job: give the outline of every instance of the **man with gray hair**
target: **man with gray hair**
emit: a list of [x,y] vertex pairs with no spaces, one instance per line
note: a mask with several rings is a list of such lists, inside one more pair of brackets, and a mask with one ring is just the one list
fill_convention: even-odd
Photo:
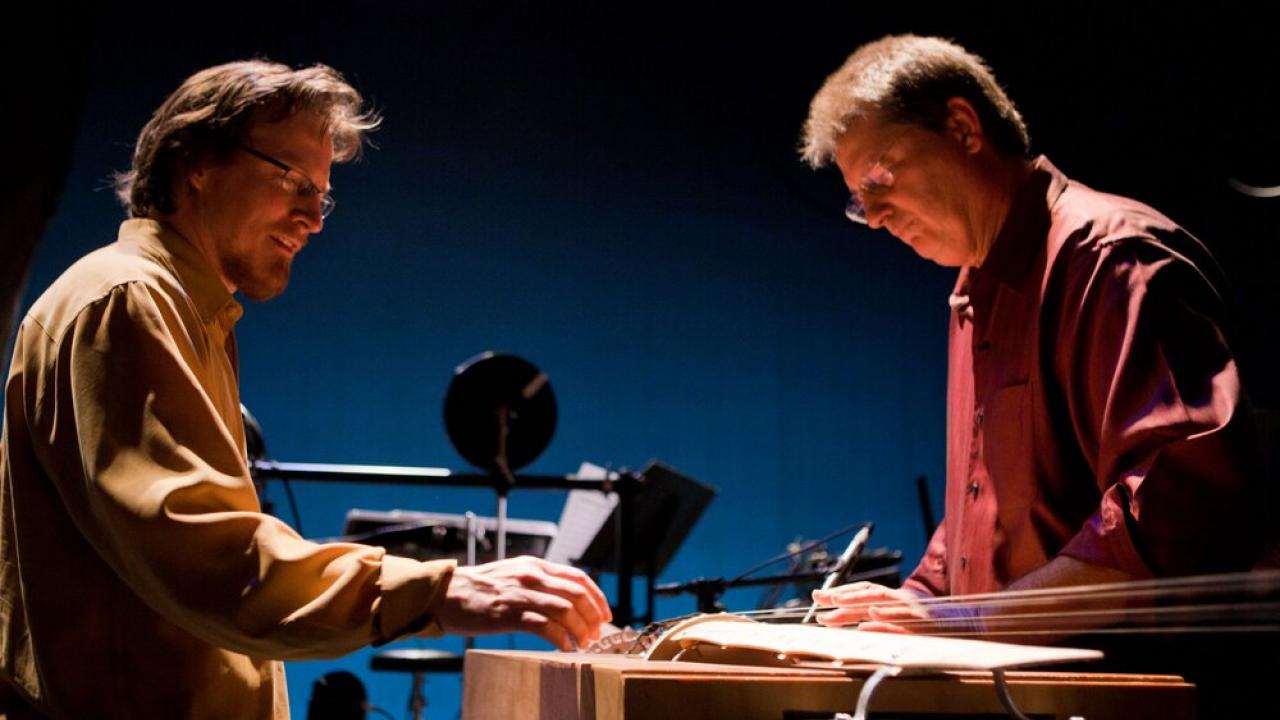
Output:
[[861,582],[814,594],[817,601],[838,606],[822,620],[830,624],[862,622],[865,629],[908,631],[951,620],[953,629],[982,630],[981,613],[959,618],[928,598],[1246,570],[1262,561],[1265,525],[1260,454],[1252,417],[1223,328],[1225,312],[1219,268],[1201,243],[1158,211],[1129,199],[1103,194],[1067,178],[1043,156],[1032,156],[1026,125],[983,61],[947,39],[890,36],[860,47],[824,84],[812,101],[801,154],[813,167],[835,162],[851,194],[845,214],[855,222],[887,230],[925,258],[960,270],[950,304],[945,515],[917,568],[899,590]]
[[260,60],[211,67],[188,78],[156,112],[139,137],[131,170],[118,178],[119,193],[130,211],[115,242],[77,261],[35,302],[19,329],[6,389],[0,488],[0,713],[14,717],[183,717],[288,718],[282,659],[331,657],[412,634],[530,631],[565,649],[594,640],[610,612],[601,590],[579,570],[526,557],[472,567],[455,567],[453,561],[419,562],[359,544],[313,544],[261,509],[249,474],[239,400],[234,325],[243,312],[233,293],[264,301],[284,291],[292,262],[334,207],[328,191],[330,164],[354,158],[378,118],[336,71],[321,65],[296,70]]

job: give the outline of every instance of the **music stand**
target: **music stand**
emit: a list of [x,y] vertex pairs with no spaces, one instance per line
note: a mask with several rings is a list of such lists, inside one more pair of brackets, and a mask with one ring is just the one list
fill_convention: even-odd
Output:
[[642,568],[646,577],[647,599],[645,622],[651,622],[654,614],[654,584],[656,576],[664,570],[718,490],[713,487],[697,481],[660,462],[652,461],[640,475],[641,480],[632,491],[631,514],[625,525],[629,529],[623,542],[619,543],[619,515],[622,510],[622,502],[609,515],[576,563],[597,571],[616,572],[619,567]]

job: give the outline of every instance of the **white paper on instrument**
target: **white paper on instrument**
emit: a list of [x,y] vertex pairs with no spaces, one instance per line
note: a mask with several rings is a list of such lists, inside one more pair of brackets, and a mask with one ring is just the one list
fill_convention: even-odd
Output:
[[[559,530],[548,546],[545,558],[553,562],[570,563],[582,556],[618,503],[617,493],[605,493],[594,490],[574,490],[569,493],[558,524]],[[607,469],[584,461],[576,474],[581,479],[603,479],[607,477]]]
[[953,638],[871,632],[797,624],[770,624],[734,621],[707,621],[676,631],[671,639],[683,647],[705,644],[724,647],[763,650],[793,657],[798,660],[814,659],[852,663],[871,663],[909,668],[928,668],[942,670],[991,670],[1058,663],[1101,659],[1104,655],[1096,650],[1023,645]]

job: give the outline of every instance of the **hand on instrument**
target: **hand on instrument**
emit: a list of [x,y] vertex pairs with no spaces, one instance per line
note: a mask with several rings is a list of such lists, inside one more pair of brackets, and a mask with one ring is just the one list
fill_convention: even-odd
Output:
[[813,592],[813,600],[818,603],[835,607],[836,609],[821,613],[816,617],[822,625],[839,626],[858,623],[861,630],[904,633],[911,632],[911,627],[930,617],[929,613],[921,604],[917,595],[905,589],[895,589],[865,581]]
[[440,623],[446,632],[467,635],[488,634],[521,631],[539,635],[563,651],[586,645],[600,637],[601,624],[613,618],[604,594],[586,574],[575,568],[525,556],[498,561],[477,566],[456,568],[439,612]]

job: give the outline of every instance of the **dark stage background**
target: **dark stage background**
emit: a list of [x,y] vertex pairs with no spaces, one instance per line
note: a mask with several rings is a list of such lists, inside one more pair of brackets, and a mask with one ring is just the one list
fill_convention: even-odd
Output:
[[[721,490],[661,581],[736,574],[799,537],[814,537],[861,519],[877,521],[873,545],[902,549],[908,571],[925,545],[913,478],[926,474],[941,508],[947,298],[954,272],[928,265],[887,235],[852,225],[841,216],[845,193],[834,171],[813,173],[795,160],[795,145],[811,93],[855,46],[891,31],[947,35],[987,58],[1028,119],[1035,147],[1079,181],[1152,202],[1203,238],[1218,254],[1233,280],[1242,363],[1258,404],[1276,407],[1275,356],[1277,201],[1248,198],[1228,188],[1230,174],[1258,185],[1280,185],[1274,115],[1277,50],[1260,15],[1172,14],[1164,8],[985,6],[939,11],[904,3],[873,11],[861,3],[829,7],[791,3],[769,11],[510,5],[391,4],[333,6],[293,3],[273,8],[207,4],[200,14],[114,9],[93,21],[68,14],[32,27],[34,66],[56,78],[31,97],[84,96],[68,175],[29,276],[24,307],[73,259],[113,238],[122,212],[107,184],[111,172],[126,167],[135,135],[167,93],[200,67],[255,55],[295,64],[323,61],[343,71],[387,116],[365,160],[333,171],[337,211],[296,263],[289,292],[269,304],[250,304],[239,328],[243,400],[263,423],[270,455],[280,460],[464,467],[445,438],[440,407],[454,365],[485,349],[529,357],[549,374],[561,405],[558,435],[530,472],[569,473],[583,460],[636,469],[656,457]],[[490,494],[452,489],[298,483],[295,487],[305,532],[311,538],[336,535],[349,508],[494,512]],[[336,668],[360,674],[376,704],[402,716],[410,678],[369,672],[366,650],[344,659],[288,664],[294,714],[303,718],[313,679]],[[563,494],[516,491],[511,516],[556,520]],[[456,677],[429,683],[430,717],[453,717],[461,695]],[[662,600],[659,617],[689,612],[691,599]],[[752,608],[758,591],[729,595],[730,609]],[[460,640],[410,641],[405,645],[460,649]],[[489,638],[481,647],[508,647],[509,638]],[[287,509],[278,484],[269,499]]]

